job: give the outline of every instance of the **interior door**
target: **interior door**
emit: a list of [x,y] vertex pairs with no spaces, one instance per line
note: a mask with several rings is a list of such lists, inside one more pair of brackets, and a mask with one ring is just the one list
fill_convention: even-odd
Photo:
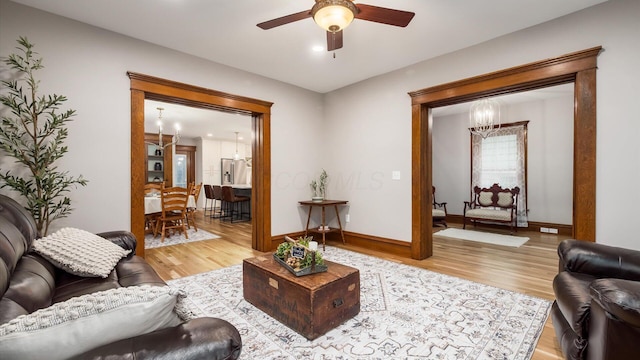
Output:
[[187,156],[183,154],[176,154],[175,160],[174,171],[175,175],[174,184],[179,187],[183,187],[186,188],[188,183],[187,176]]
[[191,183],[195,183],[195,175],[196,171],[195,166],[195,161],[196,147],[192,146],[176,145],[176,153],[173,168],[174,182],[176,186],[187,187],[187,184]]

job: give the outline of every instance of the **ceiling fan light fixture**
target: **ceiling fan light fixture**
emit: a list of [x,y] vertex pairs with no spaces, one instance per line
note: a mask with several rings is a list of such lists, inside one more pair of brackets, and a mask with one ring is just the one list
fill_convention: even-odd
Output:
[[327,31],[332,32],[337,32],[342,30],[348,26],[353,20],[358,11],[352,1],[348,0],[317,0],[311,11],[314,21],[321,27]]

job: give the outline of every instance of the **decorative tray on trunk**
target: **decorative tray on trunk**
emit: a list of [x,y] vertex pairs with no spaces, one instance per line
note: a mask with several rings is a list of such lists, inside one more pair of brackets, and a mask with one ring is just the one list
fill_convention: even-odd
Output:
[[296,276],[303,276],[327,271],[327,265],[324,264],[324,260],[321,252],[317,251],[317,242],[312,241],[312,237],[301,237],[295,240],[285,236],[286,241],[280,244],[273,256],[276,261]]
[[296,276],[301,276],[308,275],[316,273],[325,272],[328,270],[327,265],[323,265],[307,266],[309,267],[295,269],[286,263],[286,261],[280,258],[274,252],[273,256],[275,260]]

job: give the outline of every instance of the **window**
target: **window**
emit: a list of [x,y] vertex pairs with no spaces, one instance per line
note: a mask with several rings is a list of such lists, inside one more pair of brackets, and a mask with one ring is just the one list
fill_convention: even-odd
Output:
[[497,131],[484,139],[480,135],[471,134],[472,170],[471,189],[476,186],[483,187],[489,187],[496,183],[503,187],[512,188],[517,186],[521,189],[518,198],[518,226],[523,227],[528,226],[527,217],[526,185],[527,173],[527,160],[526,155],[528,121],[511,124],[505,124]]

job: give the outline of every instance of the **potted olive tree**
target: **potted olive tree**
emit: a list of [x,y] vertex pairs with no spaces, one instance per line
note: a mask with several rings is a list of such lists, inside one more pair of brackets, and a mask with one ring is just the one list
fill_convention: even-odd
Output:
[[52,221],[68,216],[72,212],[71,201],[68,195],[72,187],[79,185],[85,186],[88,182],[81,175],[77,177],[70,176],[67,171],[59,171],[56,162],[69,150],[63,143],[69,134],[66,125],[75,114],[75,110],[59,111],[60,107],[68,99],[62,95],[38,95],[38,81],[33,73],[43,68],[42,61],[33,50],[34,45],[30,43],[26,37],[20,37],[17,41],[19,45],[17,52],[1,60],[8,66],[11,79],[2,81],[2,88],[0,92],[1,115],[0,138],[0,151],[13,158],[17,165],[6,171],[0,171],[0,188],[8,188],[20,194],[26,201],[25,207],[34,217],[39,233],[44,236],[48,233],[49,226]]

